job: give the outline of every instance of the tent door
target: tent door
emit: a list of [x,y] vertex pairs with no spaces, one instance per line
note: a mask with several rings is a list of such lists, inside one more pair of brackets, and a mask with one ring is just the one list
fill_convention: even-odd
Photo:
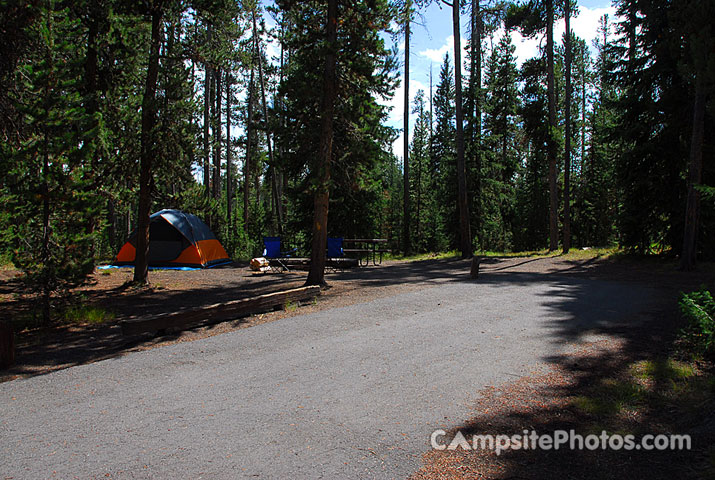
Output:
[[163,263],[169,262],[175,259],[181,255],[182,251],[190,245],[187,239],[175,228],[161,217],[150,224],[150,239],[148,260],[150,264]]

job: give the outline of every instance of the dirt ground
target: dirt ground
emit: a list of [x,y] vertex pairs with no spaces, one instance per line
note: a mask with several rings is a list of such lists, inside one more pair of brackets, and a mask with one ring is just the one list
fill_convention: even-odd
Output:
[[[158,270],[150,272],[150,289],[127,288],[133,269],[96,270],[87,285],[78,290],[77,296],[84,305],[95,306],[114,314],[115,319],[100,325],[80,324],[64,325],[46,329],[25,330],[16,334],[16,365],[0,373],[0,381],[39,374],[128,353],[178,342],[191,341],[291,316],[368,301],[430,286],[438,283],[468,278],[471,261],[458,259],[414,261],[387,261],[380,265],[328,273],[326,279],[330,287],[322,293],[317,302],[283,311],[273,312],[195,328],[162,336],[123,336],[118,325],[121,320],[194,308],[302,286],[307,272],[254,273],[244,264],[233,264],[213,269],[188,271]],[[710,265],[701,266],[696,273],[677,272],[672,262],[660,260],[644,260],[554,257],[488,257],[481,260],[480,277],[517,274],[530,275],[574,275],[609,278],[645,283],[664,288],[672,294],[713,281],[715,269]],[[30,315],[35,302],[31,296],[24,295],[18,273],[12,270],[0,271],[0,315],[6,319]]]

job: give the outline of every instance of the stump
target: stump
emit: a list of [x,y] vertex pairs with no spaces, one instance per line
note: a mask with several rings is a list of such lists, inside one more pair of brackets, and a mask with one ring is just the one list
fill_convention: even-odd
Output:
[[477,279],[479,274],[480,259],[481,258],[477,256],[473,256],[472,259],[471,264],[470,277],[473,279]]
[[9,367],[14,364],[15,356],[15,350],[14,333],[11,327],[0,320],[0,369]]

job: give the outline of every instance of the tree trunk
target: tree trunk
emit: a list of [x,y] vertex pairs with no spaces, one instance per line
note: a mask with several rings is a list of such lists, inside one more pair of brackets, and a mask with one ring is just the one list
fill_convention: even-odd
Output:
[[587,126],[586,111],[586,85],[587,81],[586,72],[586,60],[589,54],[587,53],[582,53],[581,70],[581,132],[581,169],[584,171],[586,155],[586,130]]
[[472,252],[468,199],[466,180],[466,173],[464,153],[463,116],[462,101],[461,53],[460,30],[460,16],[459,1],[454,1],[452,5],[455,65],[455,90],[456,124],[457,168],[458,192],[458,203],[460,226],[460,248],[462,258],[471,258]]
[[548,108],[548,129],[547,152],[549,167],[549,185],[550,199],[549,222],[549,250],[554,252],[558,247],[558,203],[557,180],[557,167],[556,163],[557,147],[554,136],[556,127],[556,105],[555,94],[554,61],[553,33],[554,17],[553,0],[546,0],[547,10],[547,84]]
[[407,0],[405,4],[405,75],[404,80],[405,84],[404,95],[404,111],[403,128],[404,132],[403,136],[404,140],[403,149],[403,235],[404,239],[403,244],[405,256],[409,254],[411,250],[410,237],[410,194],[409,171],[409,117],[410,107],[409,84],[409,67],[410,43],[411,1]]
[[246,135],[246,154],[244,166],[244,228],[248,229],[249,217],[250,189],[251,179],[251,166],[253,122],[253,101],[254,79],[254,68],[251,64],[250,77],[247,98],[248,103],[247,108]]
[[571,83],[572,77],[571,72],[572,52],[570,24],[570,14],[571,16],[570,4],[571,0],[565,0],[565,30],[566,34],[565,57],[565,81],[566,85],[565,102],[565,145],[564,178],[564,200],[563,241],[563,254],[569,253],[571,242],[570,219],[570,182],[571,160]]
[[[45,326],[50,324],[50,308],[52,287],[51,280],[55,273],[51,271],[50,239],[51,241],[50,208],[50,188],[49,184],[50,172],[50,141],[47,129],[44,129],[43,135],[42,154],[43,164],[41,172],[42,182],[41,186],[42,206],[42,239],[40,256],[41,262],[41,303],[42,322]],[[48,34],[48,45],[46,59],[50,68],[48,83],[44,91],[44,103],[48,103],[49,98],[53,93],[53,89],[57,82],[56,74],[54,69],[55,61],[54,55],[53,18],[54,2],[50,2],[46,17]]]
[[[214,140],[213,175],[213,198],[217,200],[220,198],[221,186],[221,151],[222,139],[221,116],[222,85],[221,78],[221,68],[217,68],[214,73],[215,97],[215,119],[213,132]],[[217,228],[217,222],[214,222],[213,228]]]
[[42,187],[43,209],[42,220],[43,230],[41,251],[42,271],[42,321],[44,325],[49,325],[50,321],[50,303],[51,299],[50,270],[50,235],[51,231],[50,220],[50,204],[48,179],[49,175],[49,143],[46,131],[44,141],[43,164],[42,176],[43,178]]
[[141,147],[140,158],[140,181],[135,268],[133,281],[138,284],[148,284],[148,261],[151,196],[153,185],[153,173],[152,169],[153,151],[153,130],[155,126],[155,98],[159,65],[159,48],[162,11],[155,8],[151,13],[152,22],[150,50],[142,109]]
[[113,251],[117,249],[117,232],[116,234],[117,218],[116,211],[114,201],[111,197],[107,201],[107,223],[109,242],[110,247]]
[[[205,64],[204,73],[204,108],[203,131],[203,144],[204,156],[203,181],[205,189],[205,193],[207,197],[210,195],[210,147],[209,126],[210,122],[211,90],[211,83],[213,76],[212,70],[207,60]],[[211,41],[212,31],[210,24],[207,33],[209,42]]]
[[312,174],[318,178],[318,183],[314,196],[314,208],[313,233],[310,270],[305,285],[325,285],[324,274],[326,259],[327,229],[329,198],[330,166],[332,158],[333,126],[334,106],[337,95],[337,78],[336,74],[337,54],[337,19],[338,13],[337,0],[328,0],[328,12],[326,30],[326,38],[328,47],[325,59],[325,64],[323,84],[323,95],[321,109],[321,131],[319,156]]
[[[279,80],[278,85],[282,85],[284,81],[285,58],[286,54],[285,50],[286,18],[284,14],[281,18],[280,51]],[[287,218],[287,205],[285,201],[284,193],[286,189],[286,178],[284,170],[281,168],[279,171],[279,194],[278,196],[281,201],[281,206],[283,218]],[[276,91],[275,98],[276,103],[279,107],[280,117],[280,124],[284,132],[287,127],[287,119],[284,100]],[[279,143],[278,152],[279,159],[285,158],[285,147],[283,143]]]
[[482,123],[481,90],[482,68],[482,57],[481,44],[483,32],[483,27],[480,0],[472,0],[472,27],[471,56],[472,62],[470,86],[472,92],[473,110],[469,113],[473,118],[472,135],[475,176],[474,181],[474,189],[475,222],[476,234],[479,239],[481,231],[481,170],[482,166],[481,133]]
[[[258,37],[254,35],[255,50],[257,54],[259,77],[259,82],[261,90],[262,104],[262,110],[265,130],[269,161],[271,172],[271,186],[273,199],[277,221],[277,228],[279,233],[282,233],[283,216],[282,207],[282,199],[280,199],[277,175],[277,166],[275,165],[272,145],[272,141],[270,129],[268,123],[267,106],[265,88],[265,82],[262,63],[262,57],[258,42]],[[257,32],[255,7],[252,13],[253,31]]]
[[700,194],[695,187],[701,183],[703,157],[704,125],[706,98],[705,87],[702,73],[697,73],[693,117],[693,125],[691,142],[688,189],[685,218],[684,237],[680,268],[688,272],[695,268],[697,249],[697,237],[699,216]]
[[231,102],[232,98],[231,81],[231,73],[227,68],[225,81],[226,91],[226,169],[226,187],[227,225],[229,225],[229,231],[232,231],[232,189],[233,185],[232,166],[231,135]]

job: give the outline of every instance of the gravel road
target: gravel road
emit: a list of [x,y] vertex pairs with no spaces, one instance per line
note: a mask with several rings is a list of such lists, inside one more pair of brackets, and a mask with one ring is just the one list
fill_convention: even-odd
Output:
[[614,334],[645,321],[660,301],[656,290],[634,284],[583,278],[551,276],[538,278],[514,274],[472,281],[456,280],[360,304],[292,317],[213,337],[127,355],[42,376],[0,384],[0,477],[17,479],[70,478],[403,478],[419,468],[421,456],[429,447],[430,433],[438,428],[453,427],[473,414],[470,408],[475,392],[540,370],[550,359],[588,337]]

